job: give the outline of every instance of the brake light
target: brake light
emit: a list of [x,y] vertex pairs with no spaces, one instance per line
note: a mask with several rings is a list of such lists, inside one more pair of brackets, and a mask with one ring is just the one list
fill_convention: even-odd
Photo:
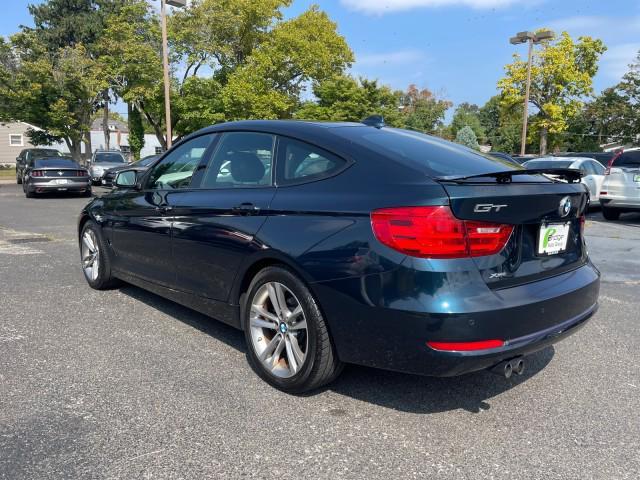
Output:
[[34,170],[31,172],[31,176],[34,177],[42,177],[44,176],[44,172],[40,170]]
[[504,340],[492,339],[488,340],[465,342],[427,342],[427,346],[435,350],[442,351],[473,351],[490,349],[502,347],[504,344]]
[[371,215],[372,227],[375,236],[383,244],[395,250],[412,256],[424,258],[459,258],[492,255],[502,250],[513,232],[513,225],[461,220],[455,217],[448,206],[427,206],[423,207],[402,207],[374,210]]
[[83,170],[78,170],[77,172],[77,176],[82,177],[83,177],[87,176],[87,172]]
[[586,217],[583,213],[583,215],[579,217],[580,227],[580,231],[581,237],[584,237],[584,232],[586,220]]

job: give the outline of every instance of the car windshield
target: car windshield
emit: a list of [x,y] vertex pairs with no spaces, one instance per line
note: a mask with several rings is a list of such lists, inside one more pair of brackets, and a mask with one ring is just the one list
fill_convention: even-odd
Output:
[[31,154],[32,158],[51,157],[60,157],[63,155],[58,150],[52,149],[33,149],[35,150],[31,150]]
[[633,166],[640,166],[640,151],[631,151],[629,152],[625,152],[614,161],[614,166],[618,167]]
[[61,158],[43,158],[35,160],[35,168],[72,168],[79,169],[80,167],[78,163],[71,159]]
[[570,167],[574,161],[548,160],[533,160],[525,163],[524,166],[528,169],[545,169],[566,168]]
[[97,153],[94,159],[94,163],[126,163],[124,157],[119,153]]
[[364,148],[384,155],[406,164],[424,169],[428,175],[435,177],[446,176],[469,176],[513,170],[521,170],[521,167],[501,158],[492,157],[462,146],[431,136],[417,132],[402,129],[388,128],[377,129],[370,127],[346,127],[334,129],[338,135]]

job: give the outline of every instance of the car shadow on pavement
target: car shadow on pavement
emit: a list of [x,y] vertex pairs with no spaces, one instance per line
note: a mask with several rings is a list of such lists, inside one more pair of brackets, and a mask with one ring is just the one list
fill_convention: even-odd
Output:
[[[475,413],[490,409],[488,399],[516,387],[542,371],[550,362],[556,352],[552,346],[526,357],[526,369],[523,375],[506,379],[486,371],[477,372],[458,377],[440,378],[418,376],[351,365],[347,365],[344,371],[338,379],[326,387],[301,395],[307,397],[312,397],[328,391],[387,408],[411,413],[428,414],[460,409]],[[146,304],[173,318],[186,324],[246,354],[246,343],[242,332],[221,322],[140,288],[130,285],[120,287],[120,292]],[[337,409],[335,415],[341,414]]]
[[549,364],[555,353],[553,345],[526,357],[525,371],[521,376],[513,375],[509,380],[487,371],[480,371],[456,377],[439,378],[433,377],[425,377],[356,366],[347,366],[341,376],[327,388],[339,394],[370,403],[400,411],[422,414],[429,414],[461,409],[474,413],[478,413],[491,408],[487,400],[518,386],[539,373]]

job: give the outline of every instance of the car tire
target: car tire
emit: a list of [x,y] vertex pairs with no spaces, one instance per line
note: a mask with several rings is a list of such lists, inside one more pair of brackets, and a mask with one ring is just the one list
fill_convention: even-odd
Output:
[[82,194],[82,196],[87,197],[92,197],[92,190],[93,189],[89,188]]
[[16,176],[16,183],[19,185],[21,185],[23,182],[22,176],[17,173]]
[[25,195],[26,198],[33,198],[35,197],[35,193],[31,192],[28,188],[23,187],[23,188]]
[[[242,312],[242,324],[247,344],[247,354],[250,365],[259,376],[268,383],[285,392],[294,394],[316,389],[331,382],[341,373],[343,365],[338,358],[325,320],[317,302],[310,290],[298,276],[288,269],[280,266],[271,266],[260,271],[253,279],[249,287]],[[271,302],[273,287],[280,288],[287,312],[279,316],[273,314],[276,310]],[[265,328],[255,325],[256,321],[266,320],[266,317],[255,316],[256,311],[253,305],[263,305],[261,298],[265,298],[264,304],[268,314],[279,319],[279,324],[273,319],[261,322],[272,326]],[[274,341],[278,344],[273,349],[281,352],[264,358],[265,354]],[[296,369],[296,352],[304,357]],[[282,327],[282,323],[289,324],[290,331]],[[289,356],[294,357],[294,363],[290,361]],[[296,317],[299,306],[301,312]],[[286,321],[281,320],[291,314]],[[300,328],[304,321],[305,329]],[[295,340],[297,349],[292,345]]]
[[602,213],[603,217],[607,220],[614,221],[619,219],[621,213],[619,210],[606,207],[602,206]]
[[[90,220],[83,227],[80,237],[81,264],[85,278],[90,287],[97,290],[102,290],[114,288],[121,284],[121,281],[116,278],[112,275],[110,254],[103,236],[101,230],[96,223]],[[91,257],[93,263],[89,264]],[[97,270],[92,269],[97,267]]]

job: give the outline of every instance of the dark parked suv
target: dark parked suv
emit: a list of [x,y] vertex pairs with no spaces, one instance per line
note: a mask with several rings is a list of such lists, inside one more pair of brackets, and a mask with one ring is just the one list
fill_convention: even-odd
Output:
[[257,373],[270,384],[289,392],[306,391],[332,381],[347,362],[424,375],[450,376],[492,367],[506,376],[522,372],[526,356],[572,334],[590,318],[598,307],[599,273],[588,258],[583,232],[588,195],[577,171],[553,169],[553,178],[543,175],[548,170],[530,170],[439,139],[411,131],[352,123],[322,123],[283,121],[248,121],[217,125],[190,135],[167,152],[144,174],[125,169],[116,176],[116,189],[83,208],[78,227],[82,266],[89,285],[97,290],[112,287],[124,280],[188,306],[244,331],[249,361]]

